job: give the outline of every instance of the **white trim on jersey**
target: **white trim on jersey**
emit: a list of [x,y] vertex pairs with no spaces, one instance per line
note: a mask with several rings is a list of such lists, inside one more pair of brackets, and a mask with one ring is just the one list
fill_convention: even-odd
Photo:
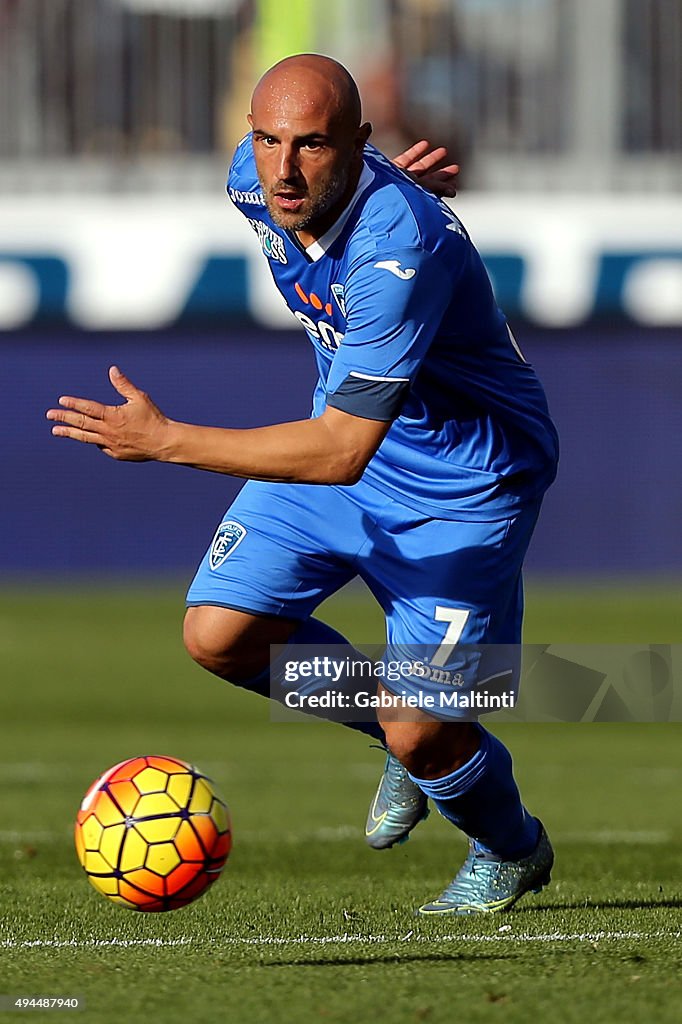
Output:
[[366,380],[380,382],[409,382],[410,378],[383,376],[377,376],[366,374],[356,371],[350,371],[349,376]]
[[319,261],[337,238],[345,225],[354,207],[362,194],[374,179],[375,173],[364,163],[355,194],[349,204],[329,230],[321,237],[304,250],[307,256],[314,262]]

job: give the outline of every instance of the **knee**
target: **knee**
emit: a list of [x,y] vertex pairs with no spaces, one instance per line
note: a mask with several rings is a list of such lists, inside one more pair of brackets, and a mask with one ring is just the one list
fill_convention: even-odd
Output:
[[480,736],[477,727],[472,723],[397,722],[383,723],[387,744],[391,752],[409,772],[419,778],[436,778],[456,770],[468,762],[480,746]]
[[190,657],[200,666],[213,673],[227,679],[239,673],[239,659],[236,655],[236,646],[230,634],[218,627],[209,607],[196,607],[187,610],[183,627],[183,643]]
[[422,765],[424,752],[428,745],[428,739],[423,728],[416,723],[396,722],[384,722],[383,726],[387,745],[393,755],[412,773],[419,776]]
[[271,619],[249,613],[216,606],[196,606],[188,609],[185,617],[183,635],[185,647],[193,660],[209,671],[237,685],[248,685],[261,675],[269,665],[270,644],[285,644],[297,625],[295,621]]

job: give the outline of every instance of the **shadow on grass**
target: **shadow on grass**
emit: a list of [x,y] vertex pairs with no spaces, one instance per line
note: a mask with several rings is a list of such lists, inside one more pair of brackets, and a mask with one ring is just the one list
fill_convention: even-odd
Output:
[[395,953],[372,956],[325,959],[310,959],[298,958],[286,960],[276,960],[262,961],[261,967],[317,967],[360,966],[412,963],[441,963],[514,960],[519,957],[514,954],[488,954],[484,953],[468,954],[429,954],[421,955],[417,953],[399,954]]

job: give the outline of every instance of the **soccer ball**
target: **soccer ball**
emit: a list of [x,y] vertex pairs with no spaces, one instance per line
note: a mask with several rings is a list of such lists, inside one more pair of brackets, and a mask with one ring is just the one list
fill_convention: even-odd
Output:
[[231,849],[230,819],[227,807],[214,790],[213,783],[197,768],[176,758],[151,755],[127,760],[112,767],[93,783],[83,799],[75,824],[75,843],[79,860],[94,888],[119,905],[134,910],[152,912],[177,909],[195,900],[219,877]]

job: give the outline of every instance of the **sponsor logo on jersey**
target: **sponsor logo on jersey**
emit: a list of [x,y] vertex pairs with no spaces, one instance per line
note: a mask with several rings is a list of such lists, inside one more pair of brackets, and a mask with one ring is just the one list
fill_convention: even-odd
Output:
[[[341,332],[335,330],[332,325],[323,320],[315,321],[308,315],[300,311],[294,310],[294,315],[313,339],[319,341],[325,349],[333,353],[337,350],[344,336]],[[294,286],[297,295],[306,305],[311,306],[314,310],[323,311],[329,316],[333,316],[333,307],[330,301],[324,303],[320,297],[314,293],[306,294],[298,281]],[[334,292],[334,288],[339,288],[343,291],[340,285],[332,285],[332,290],[338,303],[338,298]]]
[[346,312],[345,295],[344,286],[338,283],[332,283],[331,288],[332,294],[344,318],[347,316]]
[[319,341],[326,350],[333,353],[338,349],[344,337],[343,333],[336,331],[332,325],[323,320],[315,322],[307,315],[300,311],[294,311],[295,316],[309,334],[313,340]]
[[247,529],[235,521],[224,521],[218,528],[214,537],[209,554],[209,561],[210,569],[214,571],[218,569],[233,552],[246,535]]
[[315,309],[320,311],[324,310],[328,316],[332,316],[333,312],[333,308],[330,302],[325,303],[313,292],[306,294],[298,281],[293,285],[298,296],[306,305],[310,305]]
[[286,265],[288,261],[285,246],[284,239],[274,231],[265,223],[257,219],[247,218],[249,224],[258,236],[262,248],[266,256]]
[[230,187],[228,189],[228,195],[233,202],[251,205],[265,206],[265,201],[262,192],[254,191],[243,191]]
[[415,276],[416,272],[416,268],[411,268],[401,269],[401,263],[397,260],[383,260],[374,264],[375,268],[388,270],[397,277],[403,280],[408,280]]

